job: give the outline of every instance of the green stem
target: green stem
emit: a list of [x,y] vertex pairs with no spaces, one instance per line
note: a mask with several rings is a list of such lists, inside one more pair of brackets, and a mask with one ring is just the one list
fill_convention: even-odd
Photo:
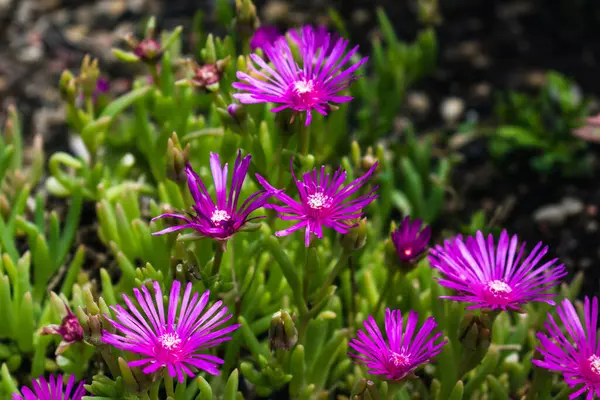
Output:
[[122,376],[117,362],[112,353],[112,347],[107,345],[103,344],[98,346],[100,353],[108,367],[110,371],[113,376]]
[[[347,263],[352,252],[345,250],[344,249],[337,263],[334,267],[329,275],[318,293],[314,299],[313,304],[318,304],[327,294],[329,290],[329,286],[333,283],[343,268]],[[311,317],[312,315],[312,309],[311,311]]]
[[296,343],[304,345],[305,343],[305,338],[309,322],[310,322],[311,317],[308,313],[299,317],[298,331],[298,342]]
[[552,384],[552,373],[542,368],[538,367],[534,367],[534,374],[532,383],[527,393],[526,400],[544,399],[549,397]]
[[211,270],[211,275],[209,276],[213,277],[219,274],[220,268],[220,267],[222,260],[226,242],[220,243],[222,242],[217,242],[217,247],[216,245],[215,253],[213,258],[213,262]]
[[173,379],[168,373],[164,373],[164,383],[167,396],[173,397],[174,399],[174,388]]
[[91,97],[92,96],[87,96],[86,99],[86,104],[87,112],[90,116],[93,120],[95,115],[94,112],[94,108],[93,101]]
[[355,267],[352,256],[348,261],[350,272],[350,280],[352,296],[351,297],[349,309],[349,326],[351,330],[351,334],[354,335],[356,330],[355,329],[356,310],[358,309],[357,304],[357,299],[359,297],[354,294],[358,293],[358,288],[356,284],[355,273]]
[[151,64],[150,66],[150,70],[153,80],[153,82],[158,89],[161,90],[160,85],[160,78],[158,73],[157,64]]
[[386,399],[390,400],[394,399],[397,394],[404,386],[404,382],[400,382],[396,383],[388,382],[388,389]]
[[386,281],[384,288],[379,297],[379,299],[375,308],[372,315],[376,317],[383,304],[383,303],[388,296],[394,281],[395,279],[396,273],[395,271],[390,274],[390,275]]
[[300,126],[299,137],[299,150],[300,154],[304,156],[308,155],[310,143],[310,131],[309,126],[305,126],[305,118],[301,118],[303,119],[299,119]]

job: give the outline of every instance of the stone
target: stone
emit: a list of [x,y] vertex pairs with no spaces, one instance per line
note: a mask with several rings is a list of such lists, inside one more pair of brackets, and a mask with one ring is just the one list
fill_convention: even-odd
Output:
[[461,98],[455,97],[451,97],[444,99],[440,105],[440,113],[445,122],[449,124],[453,124],[457,122],[461,117],[464,112],[465,108],[464,102]]
[[407,104],[410,110],[416,114],[420,116],[424,116],[430,111],[431,105],[429,98],[424,92],[412,92],[407,95]]
[[276,0],[268,2],[266,6],[263,9],[263,13],[266,23],[272,23],[283,20],[287,18],[289,13],[289,4],[285,2]]
[[555,204],[551,204],[542,207],[536,210],[533,214],[534,220],[538,223],[546,223],[554,225],[559,225],[563,223],[566,219],[567,215],[564,210],[560,205]]
[[582,201],[578,199],[571,197],[566,197],[561,200],[561,206],[566,214],[570,216],[576,215],[584,211],[584,205]]

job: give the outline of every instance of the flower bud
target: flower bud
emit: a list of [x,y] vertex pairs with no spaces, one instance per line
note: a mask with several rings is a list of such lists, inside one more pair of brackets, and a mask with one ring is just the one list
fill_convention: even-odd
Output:
[[[394,248],[396,255],[396,260],[395,264],[399,265],[402,270],[411,270],[418,261],[425,255],[431,236],[431,228],[428,226],[423,226],[421,219],[416,219],[412,221],[408,215],[400,224],[399,228],[391,233],[391,242]],[[386,255],[391,251],[389,241],[386,244]]]
[[271,350],[272,349],[276,348],[289,350],[297,344],[298,334],[293,319],[287,311],[281,310],[273,314],[269,330],[269,337]]
[[359,220],[355,220],[355,225],[349,230],[347,234],[341,236],[341,243],[345,250],[354,251],[361,249],[366,244],[367,234],[367,218],[363,218]]
[[85,324],[83,325],[84,339],[88,344],[95,346],[99,346],[103,344],[102,337],[102,325],[100,319],[101,317],[97,315],[89,315],[87,320]]
[[167,177],[172,180],[179,183],[186,183],[186,176],[185,167],[189,160],[190,145],[189,144],[182,150],[177,134],[174,132],[168,141],[167,154],[167,161],[166,165],[167,171]]
[[[150,38],[146,38],[141,41],[135,44],[133,50],[136,56],[146,63],[151,64],[155,64],[161,59],[163,54],[163,50],[159,42]],[[133,43],[131,41],[130,45]]]
[[[368,147],[367,150],[366,154],[361,157],[360,162],[361,169],[364,171],[368,171],[369,170],[378,162],[378,158],[373,154],[373,150],[372,147]],[[379,168],[380,166],[382,164],[379,164]]]
[[[82,341],[84,336],[84,331],[77,317],[68,306],[66,302],[62,302],[65,312],[66,312],[59,326],[54,324],[43,327],[40,333],[42,335],[59,335],[63,338],[56,351],[56,355],[62,354],[71,344]],[[56,294],[52,293],[53,297],[52,298],[54,304],[57,300],[61,301]]]
[[72,104],[75,102],[77,88],[76,90],[76,80],[72,73],[68,70],[64,70],[61,76],[59,83],[59,91],[62,99],[66,102]]
[[89,55],[86,55],[82,62],[80,73],[78,80],[81,86],[82,91],[85,97],[91,97],[94,92],[96,88],[100,73],[98,66],[98,59],[91,59]]
[[86,287],[83,292],[84,302],[86,307],[83,310],[80,306],[77,310],[77,314],[83,330],[83,340],[91,345],[98,346],[104,345],[102,338],[102,332],[107,331],[112,333],[116,332],[114,326],[106,319],[105,315],[110,316],[110,310],[103,298],[99,297],[97,303],[94,299],[89,287]]
[[471,313],[468,313],[461,322],[459,329],[459,339],[462,346],[462,351],[460,352],[459,371],[459,376],[462,376],[479,365],[487,353],[491,342],[492,329],[493,323],[499,312],[495,311],[491,313],[482,312],[480,316],[475,316]]
[[352,389],[351,400],[379,400],[379,394],[376,386],[373,381],[363,378],[356,382],[356,383]]
[[255,31],[259,28],[260,24],[256,8],[252,1],[253,0],[236,0],[236,10],[235,27],[238,33],[239,33],[245,38],[251,38]]
[[4,220],[8,220],[11,214],[11,207],[9,202],[7,198],[4,194],[0,194],[0,215]]
[[191,80],[192,85],[198,88],[210,90],[212,91],[218,87],[217,85],[222,78],[223,73],[229,62],[230,56],[222,60],[218,60],[215,64],[207,64],[200,66],[194,63],[194,75]]
[[235,122],[241,125],[246,122],[247,116],[247,112],[245,108],[245,107],[240,104],[236,103],[233,103],[228,106],[227,110],[229,114]]

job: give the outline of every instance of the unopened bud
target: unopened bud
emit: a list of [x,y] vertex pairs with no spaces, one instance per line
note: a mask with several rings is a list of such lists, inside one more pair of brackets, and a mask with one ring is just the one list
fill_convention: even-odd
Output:
[[85,310],[78,308],[77,312],[83,331],[83,337],[86,342],[92,345],[97,346],[103,345],[102,336],[102,331],[107,331],[112,333],[116,332],[114,326],[107,320],[105,316],[110,317],[110,310],[103,298],[99,296],[98,301],[95,301],[92,293],[89,287],[86,287],[83,291],[83,298],[85,306]]
[[94,346],[98,346],[103,344],[102,337],[102,328],[100,320],[100,316],[96,315],[88,315],[88,318],[86,322],[83,326],[84,338],[85,342],[89,343],[89,344]]
[[358,220],[354,220],[355,226],[349,229],[348,233],[341,236],[341,244],[346,250],[353,251],[360,249],[366,244],[367,234],[367,218],[363,218]]
[[137,56],[143,61],[149,64],[156,64],[161,59],[163,54],[163,50],[159,42],[153,39],[147,38],[135,44],[133,50],[136,56]]
[[[379,161],[373,153],[373,151],[372,147],[368,147],[366,154],[361,157],[360,162],[360,166],[363,171],[367,171],[370,169]],[[378,167],[381,165],[380,163]]]
[[179,183],[186,183],[186,176],[185,167],[189,160],[190,145],[188,144],[183,151],[177,135],[175,131],[168,140],[167,155],[167,177],[172,180]]
[[207,89],[212,91],[218,87],[217,85],[221,79],[224,71],[229,62],[230,56],[213,64],[207,64],[200,66],[194,64],[194,75],[191,80],[191,82],[196,88]]
[[247,133],[248,129],[247,128],[248,117],[245,109],[242,105],[235,103],[228,105],[226,110],[219,108],[217,110],[221,117],[222,123],[229,128],[234,132],[243,136]]
[[241,125],[241,124],[245,122],[247,118],[247,112],[245,108],[245,107],[240,104],[236,103],[233,103],[228,106],[227,110],[229,114],[233,119],[236,122]]
[[91,97],[96,89],[97,84],[100,73],[98,66],[98,59],[92,59],[86,54],[82,62],[79,78],[79,80],[83,94],[87,97]]
[[252,0],[236,0],[236,10],[235,27],[238,33],[239,33],[246,38],[251,38],[260,25],[260,23],[255,5],[253,4]]
[[356,382],[356,383],[352,389],[351,400],[379,400],[379,394],[375,384],[373,381],[363,378]]
[[289,313],[281,309],[272,316],[269,332],[270,347],[272,349],[276,348],[289,350],[297,344],[298,337],[297,330],[293,320]]
[[59,92],[63,100],[68,103],[74,103],[76,96],[76,80],[72,73],[68,70],[64,70],[61,76],[59,83]]
[[8,200],[4,194],[0,194],[0,216],[2,216],[4,220],[8,220],[11,214],[11,208],[9,203]]
[[482,312],[481,316],[476,316],[471,313],[467,314],[460,323],[459,330],[459,339],[462,346],[462,350],[460,354],[459,369],[459,376],[462,376],[479,365],[487,353],[491,343],[492,327],[494,321],[499,311],[494,311],[490,313]]

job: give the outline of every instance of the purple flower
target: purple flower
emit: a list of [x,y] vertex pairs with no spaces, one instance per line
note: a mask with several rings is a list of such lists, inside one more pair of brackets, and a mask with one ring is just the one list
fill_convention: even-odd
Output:
[[254,33],[249,43],[251,50],[255,51],[255,50],[259,48],[264,49],[267,45],[271,45],[278,39],[282,36],[277,27],[273,26],[266,25],[258,28]]
[[289,228],[276,232],[275,235],[280,237],[288,235],[300,229],[305,227],[305,245],[309,246],[311,233],[322,239],[322,226],[333,229],[342,234],[346,234],[352,228],[359,224],[349,225],[347,220],[360,218],[363,214],[361,210],[377,198],[377,185],[365,195],[350,201],[345,201],[360,189],[371,176],[377,167],[377,162],[366,174],[342,188],[344,182],[346,178],[346,172],[339,168],[332,177],[325,173],[325,166],[321,167],[320,174],[316,168],[311,172],[304,173],[301,180],[297,179],[291,166],[293,177],[299,192],[300,202],[294,200],[282,191],[277,191],[263,178],[257,174],[258,181],[269,191],[274,192],[274,196],[286,206],[268,205],[279,213],[279,217],[283,220],[294,220],[299,222]]
[[56,355],[62,354],[71,344],[82,341],[84,334],[82,326],[81,326],[77,317],[70,309],[66,303],[65,304],[66,315],[62,318],[61,325],[49,325],[42,328],[41,335],[60,335],[63,339],[58,347],[56,351]]
[[355,350],[358,354],[348,353],[353,357],[366,366],[369,373],[383,376],[387,379],[395,381],[403,379],[418,367],[439,354],[446,342],[435,342],[442,336],[442,332],[432,333],[438,325],[433,317],[428,318],[419,330],[417,326],[418,320],[418,314],[411,310],[405,324],[400,310],[391,311],[386,308],[385,323],[386,342],[372,315],[364,323],[365,331],[358,330],[356,339],[352,339],[349,344],[351,348]]
[[94,94],[96,96],[101,95],[107,93],[110,89],[110,83],[108,79],[101,77],[97,80],[96,87]]
[[571,394],[569,398],[574,400],[587,391],[586,399],[590,400],[600,396],[600,344],[597,337],[598,327],[598,298],[594,297],[590,305],[590,299],[586,296],[584,304],[584,313],[585,327],[581,322],[576,309],[568,299],[563,299],[562,304],[556,307],[556,311],[566,331],[566,336],[550,313],[548,313],[548,320],[545,324],[549,336],[543,333],[537,333],[537,337],[540,341],[541,346],[536,348],[543,355],[543,360],[533,360],[532,362],[539,367],[562,373],[567,384],[572,388],[582,385],[576,392]]
[[509,236],[506,231],[502,232],[496,248],[493,237],[489,235],[486,241],[482,232],[478,231],[476,237],[468,237],[464,242],[460,235],[444,242],[444,246],[436,246],[430,250],[429,260],[431,266],[439,270],[444,276],[438,280],[441,285],[456,290],[459,294],[452,296],[442,296],[442,298],[465,302],[476,303],[467,309],[483,308],[519,310],[521,305],[530,301],[537,301],[554,304],[551,298],[555,295],[547,292],[567,274],[563,264],[556,265],[557,259],[553,259],[539,266],[540,261],[548,250],[547,246],[542,248],[542,242],[538,243],[524,260],[524,242],[517,251],[518,241],[517,235]]
[[339,38],[328,56],[323,49],[328,49],[332,41],[330,33],[323,37],[318,36],[312,27],[306,25],[302,30],[300,50],[301,68],[295,61],[288,42],[284,37],[277,40],[272,45],[266,44],[263,51],[274,67],[270,66],[255,53],[250,56],[254,63],[249,63],[251,75],[238,70],[237,76],[242,82],[232,83],[233,87],[244,92],[232,95],[243,103],[264,103],[269,102],[280,104],[270,111],[277,112],[288,108],[297,113],[306,113],[306,125],[310,125],[313,110],[326,116],[330,109],[330,102],[341,103],[350,101],[353,97],[341,95],[340,92],[348,88],[351,82],[356,79],[355,74],[356,70],[367,61],[366,57],[346,68],[352,57],[358,51],[358,45],[346,53],[349,41]]
[[[299,29],[290,29],[288,33],[292,39],[296,42],[298,46],[302,46],[305,42],[302,37],[307,34],[313,35],[314,39],[314,44],[316,48],[323,48],[326,57],[330,55],[336,43],[341,37],[337,32],[330,33],[325,26],[322,25],[316,28],[309,26],[305,26]],[[331,35],[330,39],[327,37]]]
[[63,375],[51,375],[48,382],[43,376],[37,379],[32,381],[33,391],[29,388],[24,386],[20,389],[22,394],[16,393],[12,393],[12,400],[81,400],[84,395],[86,394],[82,382],[75,386],[75,376],[71,375],[67,383],[65,390],[63,391]]
[[185,223],[170,227],[152,234],[159,235],[188,228],[194,229],[202,235],[219,240],[226,240],[238,231],[248,222],[260,218],[264,218],[263,216],[248,218],[252,212],[262,207],[273,193],[266,191],[259,191],[253,194],[238,208],[238,202],[242,187],[250,165],[251,155],[241,158],[241,151],[239,151],[235,162],[229,195],[227,191],[228,166],[227,162],[222,169],[219,155],[211,152],[210,163],[216,194],[216,205],[212,200],[200,177],[196,174],[190,165],[186,164],[185,170],[187,175],[189,189],[195,202],[192,213],[186,213],[187,216],[169,213],[156,217],[152,220],[168,217],[178,219]]
[[165,367],[171,377],[176,377],[182,383],[186,374],[193,377],[199,369],[218,376],[218,365],[224,363],[221,358],[199,352],[213,347],[232,338],[225,336],[239,328],[238,324],[218,329],[231,318],[231,314],[227,315],[227,309],[220,300],[207,310],[205,310],[209,300],[209,290],[199,297],[197,292],[190,298],[192,291],[192,283],[188,283],[182,299],[180,299],[180,281],[174,281],[170,293],[166,318],[161,288],[158,282],[154,282],[154,297],[146,287],[142,285],[141,292],[134,288],[134,293],[142,313],[126,295],[122,295],[129,311],[118,305],[111,307],[116,313],[116,321],[107,318],[122,335],[103,331],[103,341],[120,349],[141,355],[141,360],[130,361],[127,365],[143,367],[144,374],[149,374]]
[[399,259],[403,262],[411,262],[416,260],[425,252],[431,236],[431,228],[428,226],[422,227],[422,221],[419,219],[415,219],[412,223],[408,215],[402,222],[396,231],[392,232],[391,235],[394,246]]
[[587,141],[592,142],[600,142],[600,114],[596,116],[588,118],[585,125],[583,127],[573,130],[573,134]]

